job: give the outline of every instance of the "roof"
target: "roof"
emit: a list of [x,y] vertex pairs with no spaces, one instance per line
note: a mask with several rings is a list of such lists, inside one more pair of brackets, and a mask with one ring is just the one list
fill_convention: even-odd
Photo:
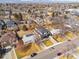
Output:
[[20,31],[17,32],[17,33],[19,37],[23,37],[24,35],[32,33],[32,31],[31,30],[27,31],[20,30]]
[[9,28],[10,27],[16,26],[15,22],[11,20],[10,20],[6,22],[6,24]]
[[27,35],[25,36],[27,37],[32,36],[34,34],[29,34]]
[[17,39],[15,33],[11,31],[10,31],[6,33],[0,38],[1,43],[2,42],[6,42],[9,43],[7,42],[12,43]]
[[29,44],[27,43],[34,42],[36,38],[37,37],[33,34],[26,34],[28,35],[24,35],[22,40],[24,41],[22,42]]
[[36,28],[36,32],[42,37],[40,38],[47,38],[52,35],[51,32],[46,29],[42,27],[38,27],[40,28]]
[[36,28],[38,33],[41,34],[45,34],[43,33],[48,32],[48,30],[42,27],[38,27],[40,28]]

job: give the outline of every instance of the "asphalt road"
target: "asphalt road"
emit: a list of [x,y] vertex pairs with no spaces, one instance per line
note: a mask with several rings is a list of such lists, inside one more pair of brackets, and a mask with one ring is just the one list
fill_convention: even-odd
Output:
[[79,46],[79,42],[78,38],[75,38],[70,41],[67,41],[54,46],[53,46],[46,50],[31,58],[27,58],[30,59],[54,59],[56,57],[66,53],[72,51],[78,47]]

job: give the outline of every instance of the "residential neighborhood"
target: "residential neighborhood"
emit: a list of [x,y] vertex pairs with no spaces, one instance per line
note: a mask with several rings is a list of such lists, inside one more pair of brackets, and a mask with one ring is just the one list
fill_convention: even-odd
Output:
[[0,3],[0,59],[79,59],[79,3],[53,3],[49,4],[27,3]]

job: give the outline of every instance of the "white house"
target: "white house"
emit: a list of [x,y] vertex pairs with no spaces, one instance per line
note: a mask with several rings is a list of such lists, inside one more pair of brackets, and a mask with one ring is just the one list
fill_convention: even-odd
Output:
[[49,31],[53,34],[52,35],[58,34],[62,31],[59,29],[53,29]]
[[24,44],[29,44],[27,43],[35,42],[36,38],[37,37],[33,34],[27,34],[29,35],[24,35],[22,41],[23,39]]

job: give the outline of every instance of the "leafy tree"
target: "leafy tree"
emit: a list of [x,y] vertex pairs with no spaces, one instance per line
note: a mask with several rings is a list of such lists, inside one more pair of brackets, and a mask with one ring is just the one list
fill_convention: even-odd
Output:
[[15,13],[14,16],[16,20],[23,20],[22,14],[20,12],[19,14]]
[[16,13],[15,12],[14,16],[17,21],[19,19],[19,15]]
[[12,10],[10,8],[9,13],[9,18],[11,21]]
[[20,12],[19,15],[20,20],[23,20],[22,14]]
[[25,26],[27,25],[23,25],[22,30],[24,30],[25,31],[29,29]]
[[5,13],[3,9],[0,9],[0,15],[4,15]]
[[64,19],[68,19],[67,15],[64,15]]
[[52,17],[56,16],[55,15],[54,11],[52,14]]

